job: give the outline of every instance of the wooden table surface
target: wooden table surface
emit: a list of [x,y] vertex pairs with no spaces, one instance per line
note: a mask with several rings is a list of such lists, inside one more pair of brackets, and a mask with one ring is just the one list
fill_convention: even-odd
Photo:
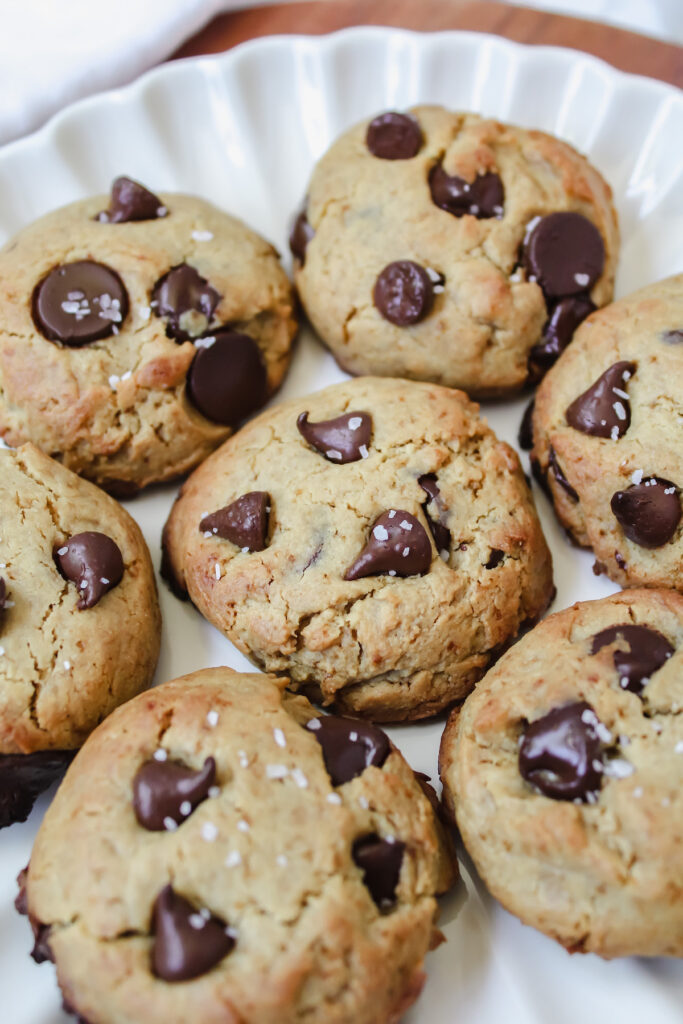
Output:
[[486,0],[316,0],[316,2],[286,3],[262,6],[219,16],[185,44],[173,57],[220,52],[247,40],[265,35],[289,33],[320,34],[355,25],[388,25],[426,31],[465,29],[494,33],[524,43],[565,46],[591,53],[623,70],[660,79],[683,88],[683,49],[675,46],[606,25]]

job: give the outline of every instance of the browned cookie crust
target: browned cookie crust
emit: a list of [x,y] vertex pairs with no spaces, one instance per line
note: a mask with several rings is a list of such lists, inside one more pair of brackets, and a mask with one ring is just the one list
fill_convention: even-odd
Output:
[[183,487],[164,530],[167,570],[177,587],[184,587],[199,610],[264,670],[287,674],[296,687],[309,687],[322,701],[380,721],[421,718],[435,713],[470,691],[497,649],[546,608],[552,593],[551,559],[516,454],[493,434],[464,394],[435,385],[364,377],[276,407],[244,428],[196,471]]
[[[122,1024],[126,1022],[290,1024],[392,1024],[420,993],[423,957],[438,939],[436,895],[452,885],[457,866],[428,800],[402,756],[374,725],[337,720],[345,738],[318,740],[317,713],[304,698],[283,693],[286,681],[219,668],[194,673],[140,696],[107,718],[78,755],[46,816],[34,846],[20,909],[29,913],[39,944],[38,955],[53,958],[66,1004],[92,1024]],[[179,774],[201,780],[185,797],[174,785]]]
[[196,465],[277,389],[287,368],[295,328],[292,290],[273,247],[239,221],[199,198],[174,194],[156,198],[163,215],[114,222],[97,218],[112,200],[102,195],[58,209],[22,230],[0,253],[0,433],[12,446],[27,441],[119,496],[126,496],[151,483],[176,478]]
[[391,114],[358,124],[338,139],[315,166],[304,207],[290,239],[296,260],[296,285],[311,322],[342,367],[353,374],[377,374],[435,381],[481,397],[509,394],[543,373],[570,339],[575,325],[593,309],[611,301],[620,234],[610,188],[589,162],[568,144],[551,135],[433,106],[420,106],[405,115]]
[[584,602],[549,617],[504,655],[448,724],[441,743],[440,768],[446,802],[454,813],[465,844],[489,890],[507,909],[573,951],[597,953],[602,956],[683,956],[683,849],[681,842],[683,795],[683,597],[672,590],[630,590],[599,601]]
[[0,506],[3,526],[0,549],[0,823],[24,819],[36,795],[62,770],[72,749],[78,747],[105,715],[151,682],[159,650],[161,624],[152,565],[139,527],[117,502],[27,444],[16,451],[0,452]]
[[572,344],[541,384],[535,402],[532,459],[549,487],[559,519],[580,545],[593,548],[600,569],[623,586],[669,586],[683,591],[683,531],[681,497],[683,479],[683,274],[647,287],[595,313],[579,328]]

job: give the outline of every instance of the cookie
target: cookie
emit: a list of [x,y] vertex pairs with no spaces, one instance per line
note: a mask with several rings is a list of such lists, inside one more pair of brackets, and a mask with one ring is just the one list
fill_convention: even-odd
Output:
[[315,329],[344,370],[432,381],[465,390],[478,398],[505,395],[540,377],[571,339],[574,329],[592,310],[611,301],[620,235],[609,186],[590,163],[568,144],[553,136],[434,106],[420,106],[403,115],[392,111],[356,125],[337,140],[314,168],[305,205],[294,224],[290,244],[295,260],[295,280],[302,302]]
[[54,959],[61,991],[69,1008],[92,1024],[218,1022],[341,1024],[381,1024],[395,1021],[417,996],[423,984],[422,958],[441,937],[435,927],[438,894],[450,886],[458,869],[429,801],[407,763],[378,727],[349,719],[320,717],[305,698],[284,693],[285,680],[215,668],[185,676],[138,697],[106,719],[73,763],[38,832],[19,907],[28,911],[37,941],[34,956]]
[[246,426],[195,472],[182,489],[164,530],[166,574],[181,593],[184,589],[201,612],[263,670],[284,674],[318,701],[379,721],[420,718],[436,713],[468,692],[498,649],[517,633],[523,623],[541,615],[552,595],[551,560],[516,453],[494,436],[465,394],[429,384],[363,377],[278,406]]
[[116,501],[28,444],[14,451],[0,451],[0,509],[2,522],[0,561],[0,827],[26,819],[37,796],[62,772],[86,737],[108,713],[151,683],[159,651],[161,623],[153,571],[147,547],[136,523]]
[[158,197],[124,177],[115,181],[111,196],[94,197],[54,211],[20,232],[0,253],[0,433],[10,446],[28,441],[118,496],[130,495],[146,485],[184,474],[229,436],[236,425],[259,408],[278,387],[286,371],[295,328],[292,291],[274,248],[242,223],[199,198],[175,194]]
[[603,956],[683,956],[683,850],[680,827],[683,815],[683,597],[674,591],[634,589],[597,601],[579,603],[546,619],[502,657],[447,725],[441,744],[440,767],[446,802],[454,812],[464,843],[487,887],[508,910],[574,952],[593,952]]
[[683,591],[683,530],[681,500],[683,471],[683,275],[677,275],[641,290],[592,315],[579,329],[571,345],[541,384],[534,403],[532,460],[537,475],[546,482],[560,520],[578,544],[594,549],[597,571],[603,571],[622,586],[672,587]]

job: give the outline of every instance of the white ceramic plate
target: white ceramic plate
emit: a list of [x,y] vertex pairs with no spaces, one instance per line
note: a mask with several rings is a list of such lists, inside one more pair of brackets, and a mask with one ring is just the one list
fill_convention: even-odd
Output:
[[[107,189],[115,174],[131,174],[156,190],[196,192],[247,221],[285,252],[288,223],[303,194],[313,162],[345,127],[371,113],[421,102],[437,102],[552,131],[587,153],[613,186],[623,233],[617,295],[683,269],[683,94],[661,83],[626,75],[577,51],[520,46],[495,37],[467,33],[415,34],[396,30],[357,28],[324,38],[282,37],[254,41],[221,56],[167,64],[125,89],[92,98],[67,110],[37,134],[0,151],[0,242],[45,210]],[[449,941],[427,959],[429,979],[421,999],[406,1019],[411,1024],[546,1024],[644,1024],[680,1024],[683,1001],[683,963],[663,960],[624,960],[606,964],[593,956],[570,956],[551,941],[518,923],[489,898],[467,865],[463,884],[443,902],[442,925]],[[29,925],[13,911],[14,877],[29,858],[32,842],[48,800],[45,796],[26,823],[0,833],[0,1020],[5,1024],[66,1024],[51,966],[31,963]],[[163,637],[158,682],[204,666],[222,664],[245,669],[248,662],[189,606],[177,602],[162,584]],[[604,596],[617,588],[591,573],[592,556],[570,548],[542,496],[536,497],[554,559],[558,610],[578,599]],[[303,335],[280,400],[314,391],[345,376],[311,335]],[[436,776],[436,758],[443,721],[390,729],[414,768]],[[160,531],[175,492],[169,487],[127,503],[158,562]],[[498,434],[514,445],[524,399],[485,408]]]

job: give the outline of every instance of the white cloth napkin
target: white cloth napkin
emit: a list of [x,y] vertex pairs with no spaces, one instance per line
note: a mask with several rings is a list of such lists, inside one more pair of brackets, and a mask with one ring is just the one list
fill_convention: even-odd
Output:
[[[14,139],[40,126],[48,117],[77,98],[131,81],[145,70],[164,59],[221,10],[252,5],[270,0],[0,0],[0,143]],[[683,0],[518,0],[534,6],[599,20],[610,21],[672,41],[683,42]]]

